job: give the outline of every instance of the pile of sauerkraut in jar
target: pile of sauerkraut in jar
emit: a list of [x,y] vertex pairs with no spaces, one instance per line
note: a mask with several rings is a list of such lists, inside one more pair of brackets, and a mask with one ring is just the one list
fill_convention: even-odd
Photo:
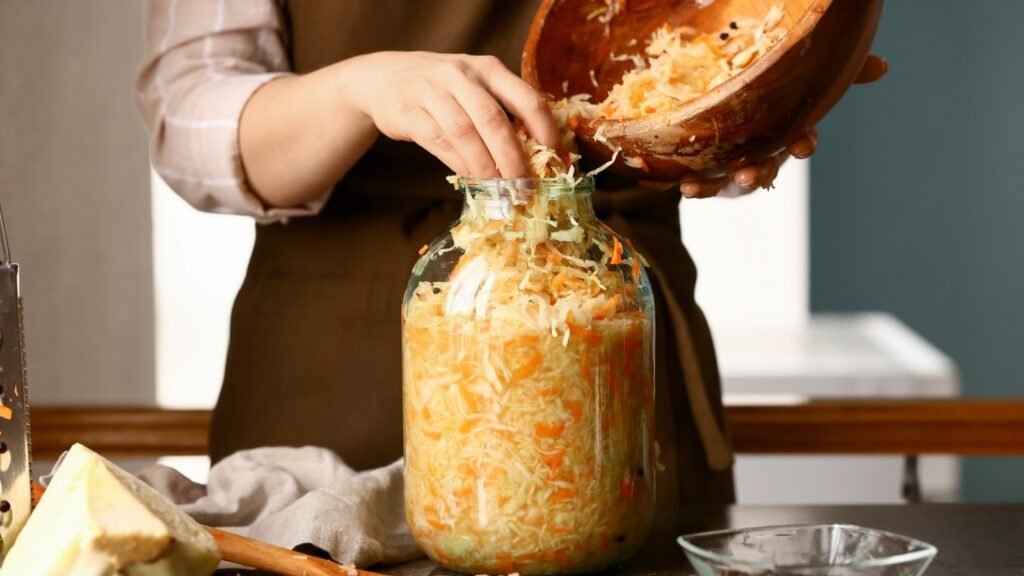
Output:
[[591,206],[591,177],[507,180],[460,179],[457,185],[466,198],[461,219],[427,248],[416,265],[403,305],[403,339],[406,511],[414,537],[432,559],[449,569],[472,573],[548,574],[596,571],[617,564],[635,552],[650,530],[654,499],[654,305],[642,259],[625,240],[598,221]]

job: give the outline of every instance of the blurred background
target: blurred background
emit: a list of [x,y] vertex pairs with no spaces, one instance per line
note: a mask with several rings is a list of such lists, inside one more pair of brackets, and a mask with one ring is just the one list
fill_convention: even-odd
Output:
[[[950,0],[890,0],[873,50],[890,61],[890,74],[876,85],[853,88],[820,126],[822,146],[812,162],[789,162],[774,189],[743,198],[681,203],[684,237],[702,271],[697,294],[715,330],[729,402],[784,402],[807,397],[906,396],[1024,396],[1020,364],[1024,354],[1024,225],[1024,180],[1021,176],[1024,74],[1017,37],[1024,4],[990,0],[971,3],[971,10]],[[253,224],[247,219],[195,213],[161,183],[149,169],[146,137],[134,107],[132,82],[143,48],[141,3],[82,0],[75,2],[0,0],[0,195],[15,260],[22,265],[31,392],[34,404],[212,407],[221,379],[229,311],[251,248]],[[740,501],[898,501],[902,462],[898,457],[742,457],[739,469]],[[932,457],[921,461],[926,500],[1024,501],[1024,460]]]

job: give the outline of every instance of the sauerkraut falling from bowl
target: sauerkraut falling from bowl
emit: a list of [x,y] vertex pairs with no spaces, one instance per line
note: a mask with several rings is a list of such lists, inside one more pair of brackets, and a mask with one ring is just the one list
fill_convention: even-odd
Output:
[[[533,190],[488,189],[469,190],[463,215],[457,226],[423,256],[403,312],[407,515],[413,534],[433,559],[452,569],[475,572],[547,574],[596,570],[626,558],[640,545],[649,529],[653,503],[654,444],[653,307],[641,257],[593,216],[588,199],[563,180],[550,180]],[[430,281],[429,259],[461,253],[449,275]]]

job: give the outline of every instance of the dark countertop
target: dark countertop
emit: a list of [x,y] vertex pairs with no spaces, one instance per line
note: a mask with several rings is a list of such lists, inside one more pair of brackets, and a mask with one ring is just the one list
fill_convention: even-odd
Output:
[[[680,532],[694,532],[707,530],[801,523],[848,523],[895,532],[920,539],[936,546],[939,552],[925,576],[1024,576],[1024,504],[920,504],[916,505],[816,506],[736,506],[695,511],[682,521]],[[657,533],[652,535],[636,557],[616,573],[625,576],[688,576],[693,573],[676,541],[677,533]],[[377,567],[373,570],[397,576],[440,576],[448,573],[425,560],[388,568]],[[254,576],[253,572],[221,571],[224,576],[237,573]]]

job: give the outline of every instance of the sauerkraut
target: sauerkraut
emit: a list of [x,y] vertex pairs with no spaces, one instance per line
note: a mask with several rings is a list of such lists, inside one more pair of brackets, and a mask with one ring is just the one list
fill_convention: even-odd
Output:
[[[572,115],[589,119],[596,118],[621,119],[638,117],[668,110],[700,96],[737,74],[771,49],[786,33],[780,26],[784,14],[780,6],[772,6],[762,19],[738,17],[721,30],[714,33],[700,33],[687,26],[672,28],[667,24],[656,30],[647,41],[644,53],[611,54],[611,60],[631,60],[635,65],[610,90],[602,102],[591,103],[589,94],[578,94],[562,100],[559,106],[572,110]],[[609,6],[604,13],[612,13],[613,5]]]
[[414,536],[431,558],[450,569],[472,572],[542,574],[599,570],[626,558],[643,542],[651,522],[654,492],[653,305],[641,257],[623,240],[597,221],[590,207],[588,181],[582,184],[562,178],[536,182],[532,188],[494,181],[464,182],[467,192],[463,216],[449,234],[436,241],[418,263],[403,307],[404,393],[407,516]]
[[[530,162],[532,176],[540,178],[565,178],[570,183],[579,180],[577,161],[581,158],[576,152],[574,130],[579,119],[627,119],[663,112],[692,100],[709,91],[740,72],[766,53],[785,36],[785,30],[779,27],[784,14],[780,6],[773,6],[762,19],[739,17],[732,21],[721,31],[712,34],[700,33],[689,27],[670,28],[667,23],[655,31],[648,40],[642,53],[610,54],[612,60],[633,62],[634,66],[611,88],[603,101],[592,104],[590,93],[577,94],[549,103],[561,133],[560,149],[570,151],[562,154],[541,144],[520,129],[519,135]],[[617,0],[607,0],[605,6],[596,8],[587,18],[596,18],[608,25],[623,7]],[[594,176],[614,164],[620,151],[603,138],[600,126],[593,139],[614,148],[610,161],[587,173]],[[629,166],[647,171],[647,165],[641,157],[628,157],[623,161]],[[592,72],[591,76],[596,88],[597,84]]]

